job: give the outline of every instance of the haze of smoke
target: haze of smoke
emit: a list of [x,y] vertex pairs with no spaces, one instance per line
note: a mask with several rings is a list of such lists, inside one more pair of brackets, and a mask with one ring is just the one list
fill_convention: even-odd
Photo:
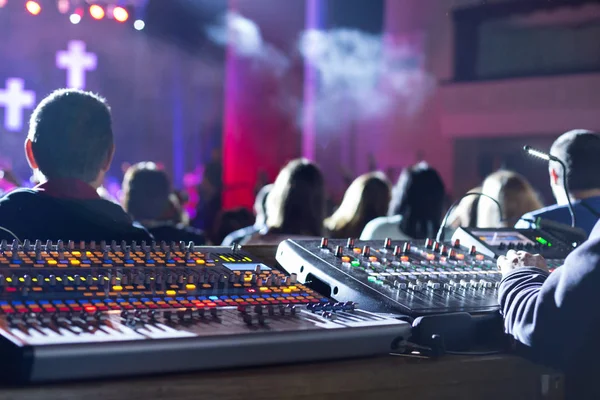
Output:
[[235,51],[237,55],[251,59],[256,62],[258,67],[267,68],[273,72],[276,76],[281,76],[289,67],[289,59],[278,49],[264,41],[260,29],[256,23],[238,13],[232,12],[227,12],[218,24],[208,27],[206,30],[209,39],[218,44],[224,46],[229,46]]
[[391,112],[410,115],[418,111],[429,94],[433,86],[433,79],[422,71],[417,65],[411,65],[401,61],[415,58],[414,51],[406,46],[397,46],[385,45],[381,36],[350,29],[337,29],[328,31],[307,31],[302,34],[299,44],[299,49],[306,61],[317,70],[319,83],[316,98],[317,122],[322,129],[347,129],[359,122],[381,117]]
[[[318,128],[331,131],[352,129],[357,123],[382,117],[390,113],[412,115],[420,109],[433,88],[434,80],[417,65],[406,62],[418,57],[414,50],[406,46],[385,44],[382,36],[349,29],[336,29],[328,31],[311,30],[303,32],[298,43],[298,49],[304,60],[316,70],[318,82],[315,98],[315,115]],[[239,14],[230,12],[226,14],[220,24],[210,27],[206,32],[215,43],[232,47],[237,54],[255,60],[260,67],[271,70],[280,77],[290,68],[290,60],[279,50],[265,42],[257,24]],[[290,109],[297,117],[298,124],[302,126],[303,116],[302,100],[283,93],[278,100],[284,108]]]

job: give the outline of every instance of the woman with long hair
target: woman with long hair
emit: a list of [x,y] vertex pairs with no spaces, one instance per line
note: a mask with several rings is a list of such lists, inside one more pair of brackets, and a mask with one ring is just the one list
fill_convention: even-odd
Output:
[[330,217],[326,219],[324,224],[330,238],[355,238],[359,237],[367,223],[376,218],[386,215],[387,210],[391,197],[390,183],[384,174],[380,172],[375,172],[362,175],[355,179],[345,192],[341,205]]
[[267,214],[266,228],[252,237],[246,244],[274,244],[291,237],[318,237],[322,235],[326,199],[323,175],[318,167],[313,163],[305,159],[298,159],[289,162],[279,173],[267,198],[266,210]]
[[396,185],[393,190],[387,217],[380,217],[368,223],[362,233],[360,240],[372,240],[389,238],[399,240],[422,239],[434,236],[440,225],[445,201],[445,190],[442,179],[437,172],[424,162],[422,162],[412,167],[404,170],[401,174]]
[[506,170],[500,170],[489,175],[484,181],[481,192],[497,200],[501,206],[503,219],[501,219],[499,207],[493,201],[483,196],[479,199],[477,209],[477,227],[488,228],[513,227],[520,218],[520,217],[529,212],[542,208],[543,206],[537,194],[529,182],[521,175],[515,172]]

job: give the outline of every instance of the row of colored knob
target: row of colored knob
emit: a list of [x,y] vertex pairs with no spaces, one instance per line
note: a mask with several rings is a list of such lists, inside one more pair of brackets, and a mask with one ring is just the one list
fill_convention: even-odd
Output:
[[118,245],[116,241],[109,242],[103,241],[97,243],[94,241],[87,242],[81,241],[77,243],[73,241],[64,242],[60,239],[55,243],[49,240],[44,244],[39,239],[32,243],[30,240],[26,239],[21,243],[14,239],[10,246],[6,240],[0,241],[0,250],[5,251],[9,250],[14,251],[28,251],[32,250],[49,251],[84,250],[94,250],[98,249],[102,251],[109,250],[114,252],[127,250],[132,251],[151,251],[153,252],[160,251],[164,252],[169,251],[173,252],[178,251],[182,252],[186,251],[194,251],[195,246],[194,242],[185,243],[184,241],[168,243],[164,241],[158,243],[154,241],[148,244],[144,240],[138,245],[135,240],[129,243],[122,241]]

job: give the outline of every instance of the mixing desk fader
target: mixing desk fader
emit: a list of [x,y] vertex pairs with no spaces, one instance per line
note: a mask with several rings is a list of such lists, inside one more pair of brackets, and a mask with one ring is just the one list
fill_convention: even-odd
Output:
[[297,274],[300,281],[329,295],[339,301],[353,300],[366,310],[377,312],[397,312],[418,315],[448,312],[490,312],[498,309],[497,290],[501,277],[495,260],[479,252],[476,247],[466,248],[458,243],[438,243],[432,240],[410,242],[406,241],[386,241],[331,240],[325,239],[320,240],[287,240],[281,243],[277,251],[277,260],[287,272]]
[[404,322],[359,310],[353,302],[335,302],[296,282],[296,274],[288,275],[253,259],[249,253],[235,249],[178,244],[94,243],[45,243],[25,241],[21,244],[0,242],[0,350],[3,356],[0,362],[0,376],[9,381],[43,381],[232,367],[385,354],[410,335],[410,326]]

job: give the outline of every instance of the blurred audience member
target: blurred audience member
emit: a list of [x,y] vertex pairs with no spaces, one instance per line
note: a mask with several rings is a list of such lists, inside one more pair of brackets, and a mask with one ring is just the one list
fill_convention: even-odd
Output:
[[269,184],[260,189],[255,199],[254,206],[255,220],[254,224],[234,231],[226,236],[222,243],[223,246],[230,246],[234,244],[242,245],[256,233],[265,228],[267,216],[266,211],[266,201],[271,190],[272,190],[273,184]]
[[367,224],[361,235],[360,240],[376,240],[388,238],[399,240],[416,239],[422,239],[435,236],[441,221],[445,198],[445,191],[443,183],[438,173],[423,162],[402,172],[392,192],[392,198],[388,211],[388,217],[377,218]]
[[[55,91],[40,103],[31,116],[28,136],[25,143],[25,152],[28,163],[41,183],[32,189],[18,189],[0,199],[0,224],[14,233],[21,239],[94,241],[129,240],[143,241],[152,239],[147,231],[133,222],[120,206],[102,199],[97,192],[113,159],[114,148],[111,112],[105,100],[92,93],[69,89]],[[2,238],[13,239],[2,233]]]
[[[561,135],[552,145],[550,153],[566,164],[568,191],[572,200],[578,227],[582,229],[589,235],[600,216],[600,157],[600,134],[585,130],[572,130]],[[563,172],[559,163],[551,161],[549,165],[550,184],[557,204],[526,214],[516,224],[516,228],[528,228],[536,226],[534,222],[537,218],[546,219],[568,225],[572,224],[567,204],[567,197],[563,185]]]
[[477,212],[477,222],[476,226],[482,228],[493,228],[510,227],[514,226],[522,215],[528,212],[541,208],[542,204],[537,194],[527,180],[521,175],[512,171],[502,170],[493,173],[487,177],[484,181],[481,192],[497,200],[501,206],[503,221],[501,218],[500,211],[497,204],[485,196],[479,197]]
[[229,210],[220,212],[217,217],[215,223],[214,243],[222,243],[225,239],[226,236],[232,232],[237,231],[252,224],[254,217],[252,213],[247,208],[236,208],[238,209]]
[[377,172],[363,174],[354,180],[345,193],[341,204],[334,214],[325,220],[324,224],[330,238],[358,238],[362,232],[367,223],[374,219],[385,215],[391,199],[391,191],[389,182],[383,173]]
[[251,245],[260,244],[276,244],[290,237],[318,237],[322,235],[325,212],[325,192],[323,175],[316,165],[305,159],[298,159],[290,162],[280,171],[268,196],[266,205],[267,217],[266,228],[252,236],[247,244]]
[[199,201],[196,216],[192,224],[196,227],[204,230],[210,236],[212,243],[220,243],[216,237],[211,237],[216,228],[215,223],[216,219],[220,212],[222,207],[223,184],[222,167],[222,156],[221,149],[213,149],[211,153],[211,158],[204,169],[203,178],[199,188]]
[[188,242],[192,241],[198,245],[205,244],[206,240],[201,231],[187,227],[182,224],[182,210],[178,199],[173,191],[169,177],[163,170],[158,169],[154,163],[146,162],[131,166],[126,173],[123,182],[123,207],[133,218],[147,228],[156,241],[175,242],[183,241]]
[[[459,227],[477,227],[477,212],[479,200],[479,196],[471,195],[463,198],[451,213],[448,219],[448,227],[455,229]],[[483,187],[477,187],[468,191],[467,193],[481,193]]]

